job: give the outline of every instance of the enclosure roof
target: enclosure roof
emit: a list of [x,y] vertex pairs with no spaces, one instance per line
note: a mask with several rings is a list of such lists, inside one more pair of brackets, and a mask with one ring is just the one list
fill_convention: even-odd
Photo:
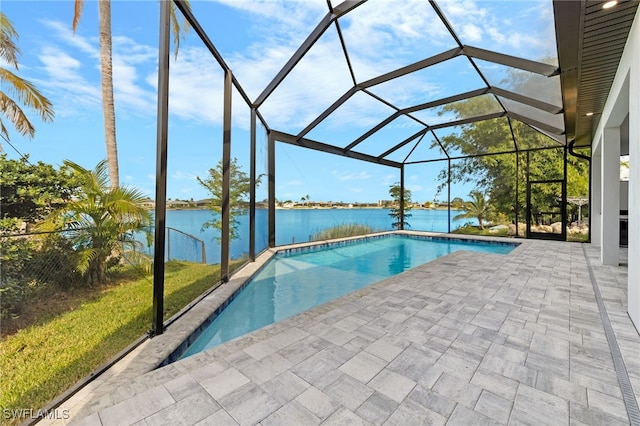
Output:
[[[192,13],[180,1],[176,2],[222,66],[233,75],[237,89],[279,141],[392,166],[457,158],[496,152],[489,147],[461,150],[446,143],[448,137],[459,135],[472,123],[489,121],[510,130],[511,143],[505,152],[564,146],[575,139],[582,146],[590,145],[592,131],[610,88],[638,3],[634,1],[624,1],[610,9],[602,9],[603,1],[480,1],[476,2],[387,0],[383,1],[330,0],[321,4],[316,1],[296,2],[269,2],[273,14],[303,35],[273,76],[233,70],[197,20],[201,2],[191,3]],[[533,142],[514,129],[518,121],[544,135]],[[250,37],[276,37],[265,24],[265,34],[251,34]],[[232,25],[235,31],[242,31],[240,19],[238,25]]]

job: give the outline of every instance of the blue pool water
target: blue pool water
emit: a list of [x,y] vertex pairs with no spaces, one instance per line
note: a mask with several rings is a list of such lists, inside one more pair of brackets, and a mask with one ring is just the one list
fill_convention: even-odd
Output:
[[488,243],[472,241],[457,241],[452,239],[390,235],[376,237],[322,249],[305,249],[301,251],[278,254],[263,267],[260,271],[183,354],[184,358],[270,324],[294,315],[371,284],[458,250],[476,251],[503,254],[510,252],[517,245],[505,243]]

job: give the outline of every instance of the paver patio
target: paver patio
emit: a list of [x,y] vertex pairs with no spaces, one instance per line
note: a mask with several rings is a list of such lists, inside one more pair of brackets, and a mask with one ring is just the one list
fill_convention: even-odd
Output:
[[597,247],[574,243],[526,240],[509,255],[457,252],[192,357],[137,376],[132,366],[148,354],[155,338],[140,347],[57,409],[69,411],[70,420],[44,421],[40,424],[125,425],[199,424],[204,425],[343,425],[347,424],[390,425],[432,424],[437,425],[583,425],[621,425],[635,422],[633,406],[628,413],[620,385],[589,272],[589,262],[604,304],[633,389],[630,400],[640,401],[640,337],[626,314],[626,263],[617,268],[600,266]]

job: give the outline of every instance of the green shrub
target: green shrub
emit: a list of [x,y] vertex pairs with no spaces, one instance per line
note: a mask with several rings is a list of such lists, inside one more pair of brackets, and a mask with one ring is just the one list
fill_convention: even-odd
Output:
[[367,225],[359,224],[342,224],[319,231],[311,236],[311,241],[327,240],[368,234],[376,231]]
[[82,283],[77,268],[79,257],[68,240],[59,234],[52,234],[41,238],[36,236],[1,237],[2,250],[0,254],[0,261],[2,265],[0,273],[0,318],[4,319],[18,314],[23,304],[30,303],[32,299],[42,295],[55,288],[67,289]]
[[30,292],[33,288],[33,284],[29,282],[29,278],[26,272],[28,269],[28,265],[37,245],[34,241],[23,237],[0,237],[0,243],[1,247],[0,254],[0,262],[2,266],[0,269],[0,318],[5,319],[18,312],[21,305],[28,297]]
[[79,255],[74,249],[71,242],[66,238],[58,234],[52,234],[46,236],[42,241],[40,247],[33,254],[29,266],[29,272],[33,279],[46,284],[55,286],[62,289],[66,289],[84,284],[77,269],[79,261]]

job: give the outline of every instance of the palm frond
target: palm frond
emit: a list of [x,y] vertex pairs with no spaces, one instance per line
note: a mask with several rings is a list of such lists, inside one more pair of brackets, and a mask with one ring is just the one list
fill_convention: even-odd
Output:
[[77,269],[81,274],[85,274],[89,269],[91,265],[91,261],[98,256],[98,250],[90,247],[79,251],[79,260]]
[[[20,106],[3,92],[0,91],[0,113],[8,118],[12,123],[15,128],[21,135],[30,137],[32,138],[35,134],[35,128],[24,113]],[[8,133],[4,125],[2,132],[8,138]]]
[[72,24],[72,31],[75,33],[76,30],[80,20],[82,13],[84,2],[83,0],[75,0],[74,5],[74,14]]
[[0,58],[4,59],[5,61],[16,69],[18,69],[18,57],[21,51],[13,39],[17,40],[19,36],[12,23],[4,13],[0,11]]
[[[9,135],[8,130],[4,125],[1,118],[0,119],[0,134],[2,134],[6,139],[10,139]],[[0,143],[0,152],[2,152],[2,147]]]
[[[174,47],[174,58],[177,58],[180,44],[180,40],[191,27],[187,19],[183,17],[182,24],[178,19],[178,15],[177,8],[172,1],[170,11],[170,18],[173,37]],[[190,4],[188,0],[184,1],[186,7],[190,10]]]
[[32,109],[39,114],[40,118],[46,122],[51,122],[55,116],[52,103],[30,82],[18,76],[5,68],[0,68],[0,81],[7,84],[2,84],[3,92],[13,93],[17,101]]

